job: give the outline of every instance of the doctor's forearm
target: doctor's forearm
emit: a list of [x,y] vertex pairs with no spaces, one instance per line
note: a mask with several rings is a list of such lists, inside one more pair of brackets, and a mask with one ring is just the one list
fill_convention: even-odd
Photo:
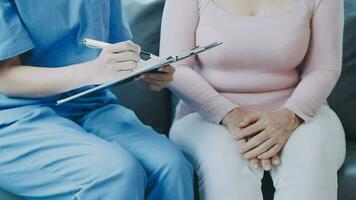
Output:
[[21,63],[15,60],[7,61],[0,62],[0,91],[6,95],[11,97],[38,98],[50,96],[54,95],[87,85],[88,85],[89,81],[88,73],[85,69],[85,65],[81,64],[58,68],[47,68],[27,66],[21,65]]

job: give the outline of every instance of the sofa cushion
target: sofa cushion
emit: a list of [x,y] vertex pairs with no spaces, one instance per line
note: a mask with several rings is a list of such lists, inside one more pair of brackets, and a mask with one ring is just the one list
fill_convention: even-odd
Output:
[[334,90],[329,98],[329,102],[330,106],[334,109],[340,118],[344,126],[346,133],[347,138],[350,140],[356,140],[356,125],[355,121],[356,105],[356,0],[345,0],[345,20],[344,41],[343,64],[343,68],[341,76],[339,81]]

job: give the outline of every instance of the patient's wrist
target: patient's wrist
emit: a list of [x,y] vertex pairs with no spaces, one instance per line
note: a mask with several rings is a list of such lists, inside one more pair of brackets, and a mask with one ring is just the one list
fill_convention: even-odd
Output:
[[245,113],[240,107],[236,107],[238,108],[235,108],[225,115],[226,116],[222,119],[221,123],[226,126],[227,126],[232,123],[236,123],[240,120],[242,120],[242,119],[245,114]]

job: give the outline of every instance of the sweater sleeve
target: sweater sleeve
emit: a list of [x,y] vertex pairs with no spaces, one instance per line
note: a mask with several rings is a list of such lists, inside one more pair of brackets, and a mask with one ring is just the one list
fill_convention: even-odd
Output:
[[342,63],[342,49],[343,27],[343,0],[317,0],[314,10],[314,14],[311,20],[311,38],[309,48],[304,62],[304,66],[301,80],[299,84],[292,95],[287,101],[283,107],[287,108],[292,111],[305,121],[309,120],[314,116],[330,94],[340,76]]
[[[200,75],[193,69],[196,64],[196,57],[192,57],[174,65],[176,72],[174,76],[174,81],[171,83],[170,88],[175,94],[194,110],[200,113],[206,119],[213,122],[220,123],[224,116],[238,106],[220,94]],[[161,45],[160,52],[161,56],[166,56],[193,48],[196,44],[195,35],[199,20],[199,11],[202,2],[198,0],[167,0],[166,3],[163,16],[161,36]]]

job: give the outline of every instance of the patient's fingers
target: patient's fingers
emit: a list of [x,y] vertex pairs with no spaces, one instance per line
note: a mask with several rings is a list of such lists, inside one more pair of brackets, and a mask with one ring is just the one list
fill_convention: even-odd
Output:
[[269,171],[270,171],[272,167],[271,160],[269,159],[265,159],[263,160],[262,161],[262,165],[264,170]]
[[250,160],[250,162],[253,167],[253,168],[258,169],[259,167],[259,160],[256,158],[254,158]]
[[278,155],[274,155],[271,159],[273,165],[279,165],[281,163],[280,158]]
[[249,114],[243,118],[243,121],[239,123],[239,127],[241,128],[245,128],[250,125],[256,122],[257,122],[258,118],[259,120],[260,114],[261,113],[252,113],[250,114]]
[[[250,158],[250,163],[253,168],[258,169],[259,167],[259,163],[260,161],[256,158],[252,158],[251,160]],[[241,146],[243,145],[246,144],[247,140],[246,139],[242,139],[237,141],[240,147]]]

